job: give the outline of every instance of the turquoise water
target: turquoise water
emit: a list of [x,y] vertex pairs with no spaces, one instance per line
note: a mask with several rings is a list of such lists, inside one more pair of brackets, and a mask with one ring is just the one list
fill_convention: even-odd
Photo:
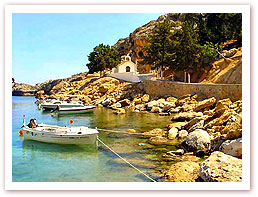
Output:
[[[23,115],[26,115],[26,121],[28,122],[30,118],[36,118],[38,123],[42,123],[64,126],[69,124],[70,119],[74,120],[74,126],[84,126],[111,129],[122,132],[126,129],[132,128],[138,131],[143,131],[158,127],[164,127],[170,122],[168,117],[159,117],[155,114],[130,113],[123,115],[114,115],[111,110],[103,108],[96,108],[94,112],[82,115],[53,116],[49,113],[41,112],[34,103],[35,97],[24,97],[14,96],[12,100],[12,178],[13,182],[145,182],[149,180],[118,158],[104,147],[99,144],[97,149],[92,145],[63,145],[43,143],[34,141],[23,141],[23,138],[19,137],[19,131],[23,121]],[[99,138],[145,173],[158,181],[159,177],[157,173],[160,163],[159,158],[161,153],[154,151],[147,143],[146,139],[138,138],[134,136],[126,134],[103,132],[100,131]]]

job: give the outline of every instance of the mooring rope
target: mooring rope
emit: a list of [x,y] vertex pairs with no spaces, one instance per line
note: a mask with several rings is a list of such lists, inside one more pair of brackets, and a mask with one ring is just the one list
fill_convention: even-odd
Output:
[[97,130],[106,131],[114,133],[124,134],[135,135],[142,135],[142,133],[135,133],[125,132],[113,130],[106,129],[96,128]]
[[137,171],[141,173],[143,175],[150,180],[154,182],[156,182],[156,181],[143,172],[137,168],[132,164],[128,161],[122,157],[107,145],[101,140],[100,141],[99,137],[97,137],[97,140],[112,152],[121,159],[128,164]]

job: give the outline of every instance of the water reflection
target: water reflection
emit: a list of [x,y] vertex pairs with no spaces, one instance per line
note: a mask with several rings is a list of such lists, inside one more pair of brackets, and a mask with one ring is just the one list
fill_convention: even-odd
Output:
[[22,146],[24,155],[31,155],[36,158],[36,156],[49,155],[47,156],[51,155],[55,157],[68,159],[66,158],[71,158],[75,155],[74,154],[83,156],[83,155],[87,154],[87,157],[92,156],[97,156],[98,152],[98,148],[95,148],[94,145],[69,145],[57,144],[45,143],[36,141],[28,140],[24,140]]

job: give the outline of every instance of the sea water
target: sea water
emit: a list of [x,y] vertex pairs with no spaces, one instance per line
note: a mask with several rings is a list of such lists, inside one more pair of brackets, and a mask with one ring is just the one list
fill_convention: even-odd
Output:
[[35,141],[24,140],[19,134],[23,121],[23,115],[25,115],[27,125],[31,118],[36,118],[38,123],[42,123],[63,126],[70,126],[70,120],[74,121],[73,126],[87,126],[91,128],[100,128],[117,131],[115,133],[104,131],[99,131],[99,138],[123,157],[134,164],[142,171],[155,179],[155,168],[157,164],[157,154],[146,147],[147,143],[146,139],[123,133],[127,129],[134,129],[140,132],[160,127],[165,127],[169,122],[169,118],[165,117],[158,117],[158,115],[149,113],[129,113],[122,115],[117,115],[113,114],[112,110],[104,108],[97,108],[92,112],[86,114],[76,115],[69,115],[55,116],[48,112],[43,112],[37,108],[34,97],[30,97],[12,96],[12,178],[13,182],[136,182],[151,181],[124,162],[102,145],[100,143],[97,148],[92,145],[63,145],[37,142]]

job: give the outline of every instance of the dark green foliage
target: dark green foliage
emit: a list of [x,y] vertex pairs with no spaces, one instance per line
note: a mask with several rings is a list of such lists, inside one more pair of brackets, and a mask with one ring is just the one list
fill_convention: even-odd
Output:
[[179,36],[179,41],[177,47],[176,46],[175,57],[174,61],[170,66],[171,68],[177,70],[186,70],[191,69],[197,65],[198,64],[200,47],[199,40],[198,30],[195,22],[194,21],[194,14],[185,14],[183,18],[181,33],[177,36]]
[[219,43],[224,42],[227,40],[234,39],[241,41],[242,41],[242,14],[238,13],[211,13],[205,15],[206,17],[205,22],[208,39],[207,41],[215,43]]
[[151,45],[145,46],[145,50],[147,50],[147,52],[148,56],[143,56],[144,60],[143,63],[153,64],[154,68],[159,68],[159,67],[163,68],[170,65],[171,58],[173,55],[172,53],[174,45],[173,41],[173,37],[175,33],[171,31],[172,25],[169,20],[165,20],[164,22],[158,23],[156,27],[154,28],[153,32],[147,39],[150,44],[151,42]]
[[102,71],[106,69],[111,69],[117,66],[119,62],[119,52],[113,48],[108,45],[101,44],[97,46],[96,46],[93,50],[88,56],[89,63],[85,65],[88,67],[89,71],[89,73],[93,73],[98,71]]
[[[202,66],[208,65],[218,57],[218,53],[221,49],[220,44],[228,40],[237,39],[241,46],[242,38],[242,15],[237,13],[230,14],[228,13],[219,14],[209,13],[210,14],[195,13],[191,14],[169,14],[169,18],[180,18],[180,24],[174,23],[168,20],[166,20],[157,24],[152,33],[147,39],[150,43],[144,48],[148,55],[142,57],[144,59],[143,63],[147,63],[151,64],[156,68],[160,68],[169,67],[174,70],[184,70],[186,71],[195,68],[197,65]],[[181,28],[171,31],[173,27],[181,25]]]

